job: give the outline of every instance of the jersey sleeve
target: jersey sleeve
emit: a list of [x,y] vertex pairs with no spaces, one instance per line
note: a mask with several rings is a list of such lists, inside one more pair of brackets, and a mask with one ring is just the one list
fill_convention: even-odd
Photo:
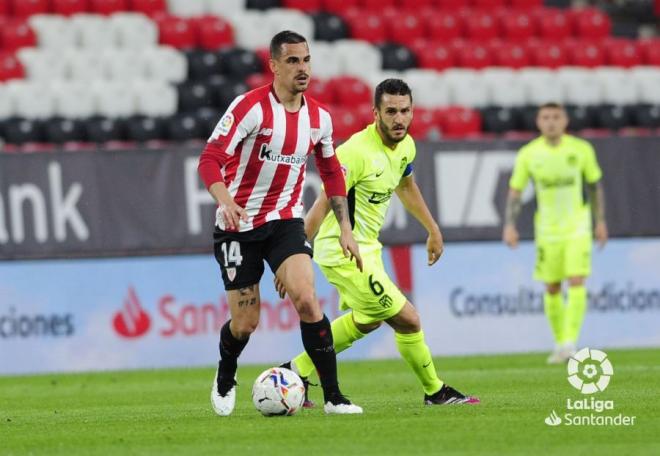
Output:
[[346,189],[348,190],[352,188],[362,179],[364,172],[364,164],[360,154],[355,148],[350,140],[337,148],[337,155],[343,172],[345,177],[346,185]]
[[333,131],[331,118],[329,113],[324,110],[319,110],[321,130],[321,136],[319,141],[315,147],[314,153],[316,165],[326,193],[327,197],[338,196],[346,196],[346,189],[344,176],[334,148],[332,136]]
[[600,180],[602,176],[602,171],[599,165],[597,160],[595,151],[591,144],[585,141],[583,148],[584,159],[583,164],[583,172],[585,179],[587,183],[594,183]]
[[509,182],[509,186],[514,190],[523,191],[527,185],[529,181],[529,171],[527,161],[527,154],[525,153],[525,149],[521,149],[518,153],[516,158],[514,167],[512,175]]
[[407,163],[404,169],[401,177],[403,178],[409,176],[413,173],[413,163],[416,157],[416,146],[414,140],[412,140],[410,148],[406,158]]
[[261,122],[261,111],[257,109],[258,105],[251,103],[244,95],[240,95],[231,104],[216,126],[207,143],[200,157],[198,171],[207,188],[214,183],[222,181],[222,170],[229,157],[233,155],[238,144],[246,138]]

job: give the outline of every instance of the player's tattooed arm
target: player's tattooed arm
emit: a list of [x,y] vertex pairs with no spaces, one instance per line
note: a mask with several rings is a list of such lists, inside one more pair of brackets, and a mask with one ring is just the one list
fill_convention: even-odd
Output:
[[511,187],[508,194],[505,211],[505,221],[502,236],[503,241],[509,246],[513,248],[517,246],[519,239],[519,234],[516,227],[516,223],[521,211],[522,205],[521,196],[521,192],[512,188]]
[[592,212],[595,222],[595,236],[598,243],[601,248],[605,245],[608,239],[608,231],[605,219],[605,203],[603,186],[601,181],[588,185],[588,191]]
[[343,196],[333,196],[329,198],[330,204],[341,229],[339,241],[345,257],[352,260],[355,258],[356,263],[359,270],[362,271],[363,267],[358,245],[353,236],[349,213],[347,198]]
[[330,205],[340,226],[343,230],[347,225],[350,230],[350,224],[349,213],[348,209],[347,198],[343,196],[333,196],[329,198]]

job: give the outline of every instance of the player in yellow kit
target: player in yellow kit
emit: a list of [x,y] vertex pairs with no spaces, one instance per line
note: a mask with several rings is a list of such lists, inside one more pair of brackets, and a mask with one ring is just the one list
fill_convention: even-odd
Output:
[[[309,239],[315,239],[314,259],[330,283],[338,289],[341,310],[350,310],[331,323],[335,349],[338,354],[385,322],[394,329],[397,349],[414,372],[423,387],[425,404],[478,403],[479,399],[464,395],[442,382],[437,375],[429,349],[425,342],[418,313],[385,272],[381,254],[382,246],[378,239],[392,194],[396,193],[407,210],[425,227],[429,234],[427,242],[428,266],[433,265],[441,256],[443,249],[442,235],[428,208],[414,179],[412,163],[416,155],[415,143],[407,133],[413,116],[411,90],[403,80],[387,79],[376,87],[374,99],[375,122],[353,136],[335,151],[345,172],[351,224],[362,257],[363,271],[336,247],[340,227],[329,213],[328,197],[322,192],[305,218],[305,231]],[[315,369],[307,353],[302,353],[284,366],[294,369],[305,381]],[[281,297],[284,291],[281,284],[277,284]],[[312,406],[311,402],[306,401],[306,406]]]
[[[592,216],[595,221],[595,237],[602,248],[608,239],[601,179],[602,175],[593,147],[586,141],[565,133],[569,118],[561,105],[550,103],[540,107],[537,116],[537,125],[542,135],[521,148],[517,156],[508,195],[503,236],[504,242],[513,248],[517,246],[519,237],[515,224],[521,209],[521,194],[531,178],[534,184],[538,208],[534,220],[536,259],[534,278],[545,283],[544,307],[555,341],[555,348],[548,359],[549,364],[565,362],[574,353],[587,306],[585,280],[591,271]],[[568,281],[567,302],[565,306],[562,294],[562,281]],[[588,202],[583,199],[583,185],[588,189]]]

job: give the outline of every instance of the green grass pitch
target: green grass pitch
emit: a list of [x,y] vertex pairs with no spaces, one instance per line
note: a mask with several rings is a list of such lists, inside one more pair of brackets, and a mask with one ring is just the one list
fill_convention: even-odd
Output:
[[[320,407],[303,411],[291,417],[263,418],[253,407],[250,396],[252,382],[265,366],[240,366],[237,408],[230,418],[215,417],[209,403],[209,389],[214,369],[151,370],[59,375],[0,377],[0,455],[47,454],[74,455],[202,454],[335,455],[478,455],[660,455],[660,350],[607,350],[615,371],[607,391],[596,395],[597,399],[614,400],[615,409],[604,414],[636,415],[635,426],[547,426],[543,420],[554,409],[560,416],[566,413],[566,400],[584,397],[567,383],[565,366],[545,366],[545,354],[436,358],[436,367],[449,385],[481,397],[481,405],[423,407],[421,391],[412,373],[401,360],[350,362],[339,362],[340,380],[345,393],[366,410],[363,416],[325,416]],[[311,397],[320,402],[321,390],[314,387]]]

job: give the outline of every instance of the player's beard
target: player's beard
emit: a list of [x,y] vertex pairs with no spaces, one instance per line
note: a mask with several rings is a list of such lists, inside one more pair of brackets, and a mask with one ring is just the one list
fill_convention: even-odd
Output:
[[386,136],[386,138],[389,142],[396,143],[400,142],[405,138],[409,128],[405,128],[405,132],[400,138],[396,138],[392,136],[390,128],[386,125],[382,119],[378,119],[379,124],[379,128],[382,133]]

